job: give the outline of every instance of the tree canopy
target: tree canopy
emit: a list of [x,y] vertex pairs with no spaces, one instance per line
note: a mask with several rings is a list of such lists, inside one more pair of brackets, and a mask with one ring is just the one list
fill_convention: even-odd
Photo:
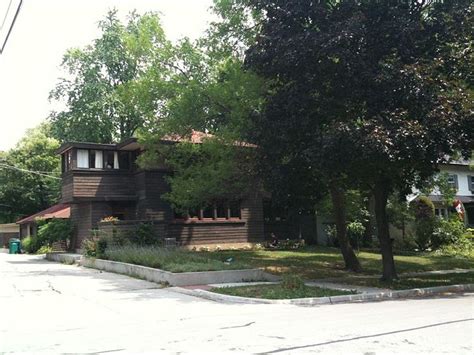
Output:
[[127,23],[123,24],[118,17],[117,11],[113,10],[98,24],[103,34],[91,44],[82,49],[76,48],[68,50],[63,59],[62,66],[68,75],[60,80],[50,95],[51,99],[57,101],[65,106],[64,110],[53,112],[50,117],[53,134],[61,141],[84,141],[102,143],[108,143],[129,138],[149,120],[154,118],[160,108],[160,102],[167,97],[168,87],[167,78],[175,60],[172,44],[166,39],[157,14],[150,13],[140,16],[135,13],[129,14]]
[[60,181],[59,174],[60,162],[55,150],[59,148],[59,142],[50,136],[50,126],[43,124],[36,128],[29,130],[15,147],[0,157],[0,219],[6,222],[14,222],[21,217],[33,214],[49,207],[58,201],[60,190]]
[[[256,42],[247,52],[246,60],[247,66],[272,82],[265,113],[256,119],[256,135],[258,143],[269,158],[272,172],[275,166],[290,166],[296,162],[302,172],[314,170],[330,185],[338,184],[336,190],[346,189],[350,183],[375,194],[378,231],[384,263],[384,278],[389,280],[396,277],[386,215],[386,204],[389,193],[396,189],[405,191],[434,173],[439,164],[458,151],[467,153],[473,144],[473,125],[472,102],[468,86],[470,73],[462,62],[472,62],[472,4],[467,1],[448,3],[410,1],[397,3],[357,1],[351,2],[259,0],[250,5],[265,14]],[[459,48],[466,49],[462,61],[458,66]]]

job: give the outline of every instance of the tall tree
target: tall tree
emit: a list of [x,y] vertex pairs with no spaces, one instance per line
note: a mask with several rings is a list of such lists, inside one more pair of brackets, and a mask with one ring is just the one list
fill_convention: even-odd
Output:
[[50,127],[45,123],[36,128],[28,131],[16,147],[0,156],[0,216],[4,221],[13,222],[22,216],[30,215],[47,208],[58,201],[60,193],[60,160],[55,151],[60,147],[58,141],[50,137]]
[[130,137],[150,119],[154,117],[160,108],[160,103],[167,95],[167,80],[173,61],[173,46],[166,38],[157,15],[150,13],[140,16],[131,12],[125,25],[118,18],[117,11],[113,10],[98,24],[103,34],[91,44],[82,49],[70,49],[64,56],[62,66],[69,76],[60,80],[56,87],[50,94],[50,98],[63,104],[65,109],[51,114],[50,118],[54,135],[61,141],[86,141],[102,143],[110,143]]
[[[280,152],[280,160],[285,163],[297,157],[302,163],[302,169],[318,169],[327,182],[336,206],[344,189],[353,184],[374,194],[377,226],[383,262],[383,278],[389,281],[397,277],[389,232],[386,208],[388,195],[395,190],[406,191],[435,172],[438,164],[457,151],[467,152],[473,143],[473,119],[468,63],[472,63],[473,49],[472,23],[473,7],[470,1],[446,2],[442,3],[417,1],[393,2],[355,2],[315,1],[254,0],[251,5],[265,14],[257,41],[247,53],[247,65],[273,82],[265,114],[256,119],[261,145],[273,154]],[[344,212],[335,210],[335,216],[341,224]],[[342,223],[340,235],[344,234]]]

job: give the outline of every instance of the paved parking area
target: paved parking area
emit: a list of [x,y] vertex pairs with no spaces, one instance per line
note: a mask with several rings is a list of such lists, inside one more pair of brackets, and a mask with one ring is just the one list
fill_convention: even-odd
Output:
[[471,354],[473,350],[474,328],[474,294],[428,299],[381,302],[377,303],[332,305],[317,307],[302,307],[287,305],[255,305],[221,304],[176,293],[152,283],[127,277],[74,266],[52,263],[33,256],[0,254],[0,353],[229,353],[338,353],[343,354],[428,353]]

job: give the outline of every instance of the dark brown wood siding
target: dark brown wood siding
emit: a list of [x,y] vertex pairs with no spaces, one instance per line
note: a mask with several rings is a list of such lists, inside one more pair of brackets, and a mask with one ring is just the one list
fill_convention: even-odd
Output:
[[61,194],[62,192],[61,198],[62,196],[61,202],[63,203],[67,203],[72,202],[73,198],[73,177],[72,173],[67,173],[63,175],[62,181],[62,185]]
[[135,175],[137,191],[137,219],[143,220],[150,219],[158,221],[170,221],[173,217],[171,206],[167,202],[163,200],[162,195],[169,191],[169,187],[165,180],[166,172],[156,171],[147,171],[138,173]]
[[82,201],[119,201],[136,200],[135,178],[129,172],[109,171],[72,171],[67,173],[63,176],[62,191],[62,203],[68,203]]
[[241,220],[215,220],[177,223],[172,223],[168,226],[167,237],[176,238],[178,243],[182,245],[195,245],[227,243],[258,243],[264,241],[263,209],[261,197],[257,194],[241,201]]

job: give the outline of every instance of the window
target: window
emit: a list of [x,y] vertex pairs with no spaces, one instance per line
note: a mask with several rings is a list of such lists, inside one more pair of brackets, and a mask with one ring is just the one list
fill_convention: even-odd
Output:
[[456,174],[449,174],[447,177],[447,182],[450,187],[456,190],[458,189],[458,178]]
[[119,169],[119,163],[118,156],[118,152],[112,151],[105,151],[104,154],[104,168],[107,169]]
[[89,151],[84,149],[78,149],[77,152],[77,167],[80,168],[89,168]]
[[72,152],[73,151],[69,150],[62,155],[62,172],[64,173],[72,169]]
[[228,218],[228,209],[225,203],[224,202],[220,202],[216,204],[216,218]]
[[240,201],[231,201],[229,205],[229,217],[232,218],[241,218],[241,210]]
[[[235,201],[229,202],[225,201],[221,201],[202,209],[197,209],[189,210],[187,217],[191,219],[208,220],[218,220],[241,219],[241,210],[240,201]],[[174,218],[178,220],[186,219],[184,214],[174,210]]]
[[103,152],[99,150],[91,150],[89,153],[89,166],[90,168],[101,169],[103,168]]
[[202,210],[202,218],[209,219],[213,219],[214,217],[214,206],[210,206],[205,208]]
[[474,176],[470,176],[470,175],[466,178],[468,178],[468,189],[472,192],[470,193],[474,193]]

